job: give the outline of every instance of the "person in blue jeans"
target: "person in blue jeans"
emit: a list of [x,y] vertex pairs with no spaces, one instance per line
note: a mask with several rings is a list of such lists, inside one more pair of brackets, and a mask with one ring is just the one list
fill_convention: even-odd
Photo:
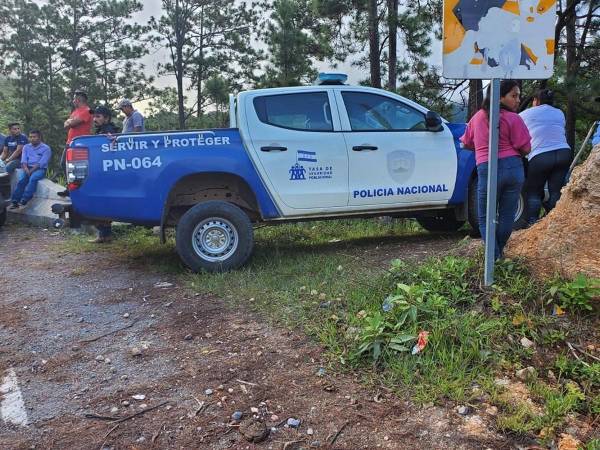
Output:
[[[527,128],[523,120],[516,112],[520,103],[520,89],[518,83],[513,80],[503,80],[500,85],[500,108],[498,154],[497,221],[495,240],[495,259],[503,258],[503,251],[512,231],[520,193],[525,180],[522,157],[531,151],[531,139]],[[475,150],[478,181],[477,191],[478,195],[478,216],[479,228],[484,241],[486,232],[487,178],[488,174],[489,136],[490,87],[482,107],[470,120],[464,134],[460,139],[465,148]]]
[[21,161],[21,166],[22,170],[16,187],[11,198],[12,204],[11,209],[23,207],[30,201],[36,191],[38,182],[45,177],[48,165],[51,155],[51,151],[50,147],[41,141],[42,135],[39,130],[32,130],[29,134],[29,143],[23,146]]

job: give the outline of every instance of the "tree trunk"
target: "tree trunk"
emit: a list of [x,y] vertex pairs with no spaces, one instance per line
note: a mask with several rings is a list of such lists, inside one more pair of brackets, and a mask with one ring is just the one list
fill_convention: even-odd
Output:
[[480,109],[483,103],[483,93],[482,80],[474,79],[469,81],[469,91],[468,106],[467,121]]
[[183,48],[185,41],[185,37],[181,22],[181,12],[179,4],[179,0],[176,0],[175,5],[175,33],[176,37],[175,40],[176,50],[175,73],[177,86],[178,108],[178,129],[182,130],[185,129],[185,114],[184,93],[183,80],[184,76],[183,57]]
[[570,14],[566,21],[566,42],[567,46],[566,51],[566,83],[567,87],[566,98],[567,102],[566,109],[566,137],[569,145],[574,148],[576,132],[576,111],[575,88],[575,81],[577,66],[576,61],[577,57],[576,53],[576,19],[575,14]]
[[379,50],[380,42],[379,38],[378,21],[377,0],[369,0],[368,5],[368,17],[369,39],[369,53],[371,86],[378,88],[381,88],[381,71]]
[[397,86],[397,38],[398,0],[387,0],[388,12],[389,42],[388,40],[388,90],[396,90]]

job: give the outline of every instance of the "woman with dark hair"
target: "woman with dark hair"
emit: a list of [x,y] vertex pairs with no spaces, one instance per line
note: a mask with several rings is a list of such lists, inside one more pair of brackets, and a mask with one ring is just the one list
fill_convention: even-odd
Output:
[[[524,181],[524,170],[522,156],[529,153],[531,147],[530,138],[526,125],[516,112],[520,102],[520,89],[518,83],[513,80],[503,80],[500,84],[500,107],[498,153],[497,221],[495,241],[495,259],[503,257],[503,250],[511,234],[518,205],[518,200]],[[479,228],[483,239],[485,239],[486,227],[487,182],[488,170],[490,91],[488,86],[487,95],[482,108],[470,119],[464,134],[460,139],[464,147],[475,151],[478,180],[477,192],[478,196],[478,212]]]
[[553,209],[560,197],[560,192],[565,183],[566,176],[572,159],[572,151],[566,140],[564,112],[553,106],[554,100],[553,90],[541,89],[535,95],[533,101],[533,107],[523,111],[520,115],[529,129],[532,140],[532,150],[528,157],[528,171],[525,186],[525,193],[527,201],[527,220],[529,225],[535,223],[539,218],[544,192],[544,185],[548,182],[549,198],[548,202],[544,205],[547,212]]

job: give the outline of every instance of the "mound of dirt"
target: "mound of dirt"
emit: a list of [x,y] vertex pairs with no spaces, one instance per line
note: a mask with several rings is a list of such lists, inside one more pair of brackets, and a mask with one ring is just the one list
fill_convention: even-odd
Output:
[[600,145],[596,145],[587,160],[573,171],[569,183],[563,188],[561,198],[554,209],[540,221],[530,228],[513,234],[506,251],[508,256],[523,258],[531,268],[534,274],[545,277],[558,273],[567,278],[572,278],[580,272],[592,277],[600,278]]

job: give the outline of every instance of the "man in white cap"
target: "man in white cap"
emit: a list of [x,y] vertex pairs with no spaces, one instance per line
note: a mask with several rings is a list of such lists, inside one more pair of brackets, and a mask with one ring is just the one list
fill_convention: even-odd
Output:
[[144,118],[142,114],[138,111],[134,109],[131,100],[127,99],[123,99],[119,104],[119,108],[126,116],[123,122],[123,133],[141,132],[145,131]]

